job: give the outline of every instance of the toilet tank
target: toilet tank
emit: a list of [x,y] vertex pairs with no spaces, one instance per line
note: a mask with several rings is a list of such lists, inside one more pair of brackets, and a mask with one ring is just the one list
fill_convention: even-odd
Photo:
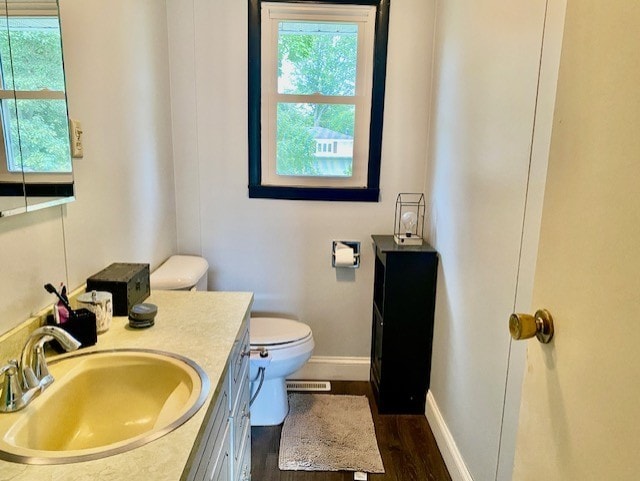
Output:
[[198,256],[182,255],[174,255],[167,259],[161,266],[151,273],[150,278],[150,284],[151,290],[198,290],[207,291],[207,286],[208,262],[203,258]]

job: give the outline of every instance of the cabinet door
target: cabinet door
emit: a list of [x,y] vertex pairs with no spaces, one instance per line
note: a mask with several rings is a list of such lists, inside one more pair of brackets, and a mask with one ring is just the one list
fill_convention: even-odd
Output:
[[234,408],[238,406],[240,391],[246,378],[248,379],[247,371],[249,364],[250,341],[248,327],[237,338],[229,360],[230,370],[229,380],[230,384],[229,386],[230,396],[229,398],[231,411],[233,414]]
[[205,479],[212,481],[230,481],[230,458],[228,450],[227,450],[222,453],[213,471],[210,476]]
[[228,393],[225,388],[220,394],[213,410],[213,414],[208,423],[202,440],[196,455],[196,461],[187,479],[191,481],[211,480],[210,476],[219,453],[221,449],[228,451],[228,427],[229,423],[228,398]]
[[386,255],[377,249],[376,250],[375,266],[374,275],[374,304],[378,309],[382,316],[384,312],[384,302],[385,280],[385,267],[384,262]]
[[250,409],[249,405],[250,397],[250,385],[248,377],[248,373],[249,365],[243,373],[244,384],[243,382],[238,399],[237,406],[234,407],[234,412],[232,421],[233,431],[233,447],[234,473],[238,472],[240,468],[243,445],[246,441],[245,438],[250,435]]
[[250,481],[251,477],[251,430],[250,423],[247,423],[242,434],[242,441],[235,471],[235,481]]
[[423,413],[427,392],[430,382],[431,358],[433,331],[433,317],[437,256],[424,253],[400,253],[388,257],[387,268],[387,293],[385,317],[385,343],[383,353],[385,357],[384,385],[387,392],[388,408],[397,412],[414,413]]

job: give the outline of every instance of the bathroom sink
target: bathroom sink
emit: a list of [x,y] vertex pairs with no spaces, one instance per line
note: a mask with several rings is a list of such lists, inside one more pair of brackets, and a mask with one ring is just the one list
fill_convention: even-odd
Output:
[[205,372],[191,360],[175,354],[158,351],[131,350],[96,351],[65,356],[49,362],[49,370],[55,379],[54,383],[23,410],[13,413],[0,413],[0,459],[29,464],[62,464],[101,458],[133,449],[165,435],[191,418],[203,404],[209,392],[210,384]]

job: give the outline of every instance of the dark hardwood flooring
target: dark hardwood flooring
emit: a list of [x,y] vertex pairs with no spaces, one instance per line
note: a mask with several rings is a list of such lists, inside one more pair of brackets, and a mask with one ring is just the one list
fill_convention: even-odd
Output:
[[[452,481],[450,477],[425,416],[421,415],[379,415],[369,382],[332,381],[332,394],[367,395],[369,399],[379,447],[385,469],[385,474],[371,474],[367,477],[369,481]],[[252,464],[252,481],[353,481],[353,472],[328,472],[280,471],[278,467],[278,457],[281,429],[282,425],[271,427],[252,427],[252,442],[251,446]]]

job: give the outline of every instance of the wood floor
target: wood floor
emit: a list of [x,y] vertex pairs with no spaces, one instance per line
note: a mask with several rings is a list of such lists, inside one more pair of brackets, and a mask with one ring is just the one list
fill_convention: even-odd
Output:
[[[385,474],[369,474],[368,481],[452,481],[450,477],[425,416],[421,415],[378,415],[376,405],[368,382],[340,382],[332,381],[332,394],[368,395],[370,403],[379,447],[385,469]],[[326,472],[280,471],[278,467],[278,456],[281,426],[273,427],[253,427],[251,448],[252,462],[252,481],[353,481],[353,472]]]

